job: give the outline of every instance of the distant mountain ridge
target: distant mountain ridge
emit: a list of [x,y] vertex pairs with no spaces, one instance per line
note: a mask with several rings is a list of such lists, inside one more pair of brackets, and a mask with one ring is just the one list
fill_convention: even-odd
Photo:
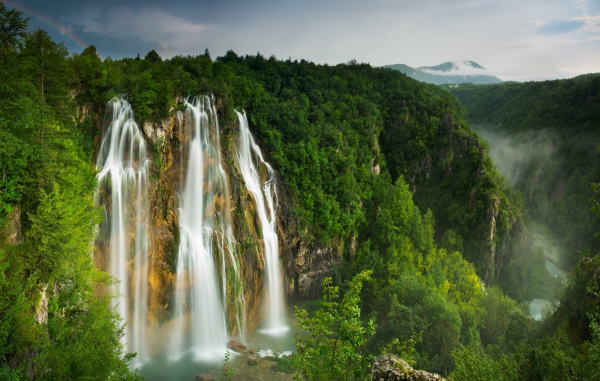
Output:
[[503,82],[502,80],[492,74],[479,64],[470,60],[462,61],[450,61],[434,66],[424,66],[416,68],[403,64],[386,65],[385,67],[399,71],[414,79],[424,82],[438,85],[467,83],[478,84],[490,84]]

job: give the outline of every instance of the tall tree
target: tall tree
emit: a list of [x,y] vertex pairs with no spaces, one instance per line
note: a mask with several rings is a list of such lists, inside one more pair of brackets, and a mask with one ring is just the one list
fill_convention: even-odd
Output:
[[9,9],[0,1],[0,55],[4,55],[8,51],[12,49],[16,49],[21,47],[22,41],[25,36],[28,20],[28,18],[24,18],[21,11],[14,9]]

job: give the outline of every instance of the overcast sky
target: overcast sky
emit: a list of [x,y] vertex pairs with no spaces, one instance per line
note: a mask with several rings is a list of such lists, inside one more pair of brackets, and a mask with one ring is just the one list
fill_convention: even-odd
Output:
[[266,56],[274,55],[280,59],[301,58],[320,63],[336,64],[354,59],[377,66],[402,62],[411,66],[430,66],[451,60],[474,60],[504,80],[534,80],[571,77],[588,72],[600,72],[600,0],[307,0],[170,0],[165,1],[67,0],[9,0],[6,4],[23,10],[30,19],[31,27],[44,29],[74,52],[82,51],[81,43],[95,45],[102,56],[119,57],[141,55],[154,48],[165,58],[180,54],[200,54],[208,47],[213,57],[232,49],[239,54],[254,54],[259,52]]

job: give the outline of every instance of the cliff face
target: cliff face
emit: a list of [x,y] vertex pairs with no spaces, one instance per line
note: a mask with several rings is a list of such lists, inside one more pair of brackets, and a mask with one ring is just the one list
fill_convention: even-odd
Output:
[[437,239],[444,245],[448,245],[448,237],[459,236],[458,245],[449,248],[461,251],[471,261],[476,264],[480,276],[488,283],[496,282],[508,260],[510,252],[508,245],[520,232],[521,211],[518,202],[508,191],[489,159],[487,149],[473,132],[461,123],[454,120],[453,116],[446,114],[436,122],[437,127],[426,140],[420,140],[409,118],[400,119],[388,127],[382,136],[382,145],[393,174],[403,175],[410,185],[417,204],[422,210],[431,209],[435,215]]
[[9,245],[17,245],[22,242],[21,225],[21,211],[20,207],[16,206],[12,210],[8,215],[8,223],[0,233],[0,237]]
[[[170,117],[156,123],[144,122],[142,128],[150,157],[149,194],[150,214],[149,221],[148,320],[155,324],[162,324],[171,317],[175,280],[175,273],[179,243],[179,194],[185,174],[186,162],[184,148],[187,137],[182,113],[172,110]],[[261,227],[253,196],[245,187],[236,157],[238,130],[237,121],[221,123],[221,152],[229,183],[230,199],[226,200],[221,197],[216,199],[216,209],[230,209],[236,243],[235,250],[237,254],[243,291],[244,309],[243,313],[247,330],[254,330],[260,318],[265,278],[265,256],[263,250]],[[282,180],[277,178],[277,230],[279,237],[280,255],[284,271],[284,285],[288,296],[310,297],[319,294],[321,280],[329,274],[331,267],[341,259],[341,249],[315,247],[302,237],[297,219],[292,211],[293,202]],[[235,317],[237,313],[233,288],[227,285],[229,326],[232,330],[232,335],[237,335]],[[95,261],[100,268],[107,269],[107,248],[97,242]],[[221,120],[227,120],[223,115],[224,105],[217,103],[217,111]],[[266,179],[267,173],[260,171],[261,178]],[[341,248],[342,244],[331,246]]]
[[[172,307],[175,272],[179,242],[178,201],[186,166],[183,144],[189,138],[182,127],[184,122],[181,113],[173,112],[170,118],[159,123],[144,123],[144,132],[152,151],[152,168],[150,182],[150,221],[149,236],[150,240],[149,301],[149,312],[159,322],[168,318]],[[222,137],[222,152],[224,160],[225,170],[229,175],[230,199],[216,198],[219,208],[230,207],[235,235],[238,239],[235,250],[238,254],[244,293],[245,307],[244,315],[249,329],[253,329],[258,319],[260,302],[263,296],[264,258],[260,235],[260,224],[251,195],[245,188],[236,167],[235,152],[235,125],[225,125],[221,127]],[[233,329],[238,306],[234,305],[235,298],[228,297],[229,325]],[[234,292],[228,284],[227,292],[230,297]]]

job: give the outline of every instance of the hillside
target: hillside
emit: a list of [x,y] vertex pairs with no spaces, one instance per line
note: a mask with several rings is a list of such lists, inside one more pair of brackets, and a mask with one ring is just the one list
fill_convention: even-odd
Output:
[[[578,251],[596,247],[592,236],[597,229],[596,221],[589,207],[594,194],[591,184],[599,181],[597,148],[600,143],[598,128],[600,124],[600,109],[597,102],[600,96],[600,75],[587,75],[566,80],[475,86],[465,85],[449,89],[467,110],[471,122],[497,134],[508,135],[526,145],[525,151],[532,155],[533,159],[519,169],[523,175],[515,180],[515,187],[525,195],[532,217],[550,222],[562,239],[566,247],[571,248],[566,263],[570,268],[576,263]],[[534,168],[540,168],[541,172],[533,173]],[[530,181],[533,176],[537,181]]]
[[569,282],[557,311],[546,325],[549,332],[556,337],[565,332],[573,339],[579,342],[598,336],[592,311],[597,311],[597,300],[598,274],[598,184],[600,179],[598,149],[600,145],[600,109],[598,101],[600,97],[600,74],[590,74],[571,79],[550,81],[478,86],[466,85],[449,88],[467,110],[469,118],[479,132],[490,141],[490,146],[506,151],[505,171],[511,183],[524,194],[528,218],[546,224],[552,233],[562,244],[562,253],[557,263],[565,269],[570,270]]

